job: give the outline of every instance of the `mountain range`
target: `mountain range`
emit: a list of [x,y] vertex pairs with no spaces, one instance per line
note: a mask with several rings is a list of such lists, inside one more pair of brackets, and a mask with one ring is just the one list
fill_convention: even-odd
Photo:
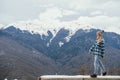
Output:
[[[1,80],[5,79],[3,78],[7,78],[10,80],[17,78],[19,80],[34,80],[41,75],[50,74],[64,74],[68,75],[85,74],[89,74],[93,72],[93,56],[88,54],[88,52],[89,48],[93,45],[96,39],[96,32],[101,30],[92,28],[88,29],[84,29],[80,28],[73,32],[72,33],[70,29],[62,28],[58,30],[53,29],[55,30],[52,31],[50,30],[46,31],[47,35],[45,34],[34,33],[34,31],[22,30],[21,29],[16,27],[17,26],[7,26],[9,27],[0,30],[0,76]],[[103,59],[103,63],[104,63],[107,70],[108,74],[120,75],[120,59],[119,61],[120,53],[120,35],[116,33],[112,32],[106,32],[104,33],[105,45],[105,54]],[[53,31],[55,33],[57,34],[53,34]]]

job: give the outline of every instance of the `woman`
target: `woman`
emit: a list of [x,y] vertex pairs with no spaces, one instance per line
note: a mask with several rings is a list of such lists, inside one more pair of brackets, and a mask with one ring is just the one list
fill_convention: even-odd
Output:
[[90,75],[91,77],[96,78],[98,74],[98,72],[99,66],[102,72],[102,75],[105,76],[107,74],[103,64],[102,65],[101,59],[103,58],[104,50],[105,50],[104,47],[104,40],[102,36],[102,35],[104,31],[98,31],[96,34],[97,38],[96,43],[90,48],[89,53],[89,54],[93,54],[94,56],[94,74]]

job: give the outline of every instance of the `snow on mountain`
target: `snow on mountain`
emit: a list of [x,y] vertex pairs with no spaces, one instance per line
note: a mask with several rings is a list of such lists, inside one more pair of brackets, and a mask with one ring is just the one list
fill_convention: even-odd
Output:
[[64,44],[61,40],[59,43],[60,48],[63,44]]
[[[120,34],[120,32],[118,28],[113,27],[95,26],[90,25],[76,21],[61,22],[56,20],[54,21],[49,21],[51,20],[45,21],[41,21],[36,19],[36,20],[21,21],[14,23],[8,25],[7,27],[11,26],[11,25],[22,30],[26,30],[30,32],[31,34],[35,34],[36,33],[42,35],[48,36],[48,31],[49,31],[51,32],[53,36],[50,40],[46,45],[49,47],[49,46],[51,42],[55,37],[58,32],[58,30],[59,32],[61,28],[62,30],[62,28],[69,31],[69,35],[66,37],[65,38],[66,42],[69,42],[71,38],[71,36],[73,36],[76,32],[77,31],[80,29],[86,30],[84,31],[86,32],[90,32],[91,27],[92,28],[97,29],[102,29],[106,31],[115,32]],[[64,43],[63,42],[59,42],[59,46],[62,46]],[[4,26],[2,25],[0,25],[0,26]],[[43,39],[42,36],[41,38]],[[6,26],[5,27],[6,29]]]
[[[86,30],[87,29],[88,30],[95,27],[89,25],[83,24],[78,23],[80,22],[62,22],[56,21],[55,23],[48,21],[50,22],[41,22],[37,20],[32,21],[30,20],[25,22],[24,21],[13,23],[8,25],[8,27],[12,25],[12,26],[16,26],[15,27],[20,29],[23,30],[27,30],[33,34],[33,33],[37,33],[41,35],[45,34],[43,35],[48,36],[48,33],[46,32],[50,31],[51,32],[53,36],[50,40],[49,42],[51,42],[54,38],[58,32],[59,30],[63,28],[64,29],[69,30],[69,35],[66,37],[65,38],[66,42],[70,42],[69,41],[72,35],[74,35],[77,30],[82,29]],[[49,44],[46,45],[49,46]]]
[[49,43],[48,42],[46,46],[49,47]]

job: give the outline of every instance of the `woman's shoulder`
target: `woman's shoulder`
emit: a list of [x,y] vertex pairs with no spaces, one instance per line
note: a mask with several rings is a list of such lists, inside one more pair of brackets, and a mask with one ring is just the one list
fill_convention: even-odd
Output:
[[104,37],[101,41],[101,42],[105,42]]
[[103,39],[100,41],[96,40],[96,43],[99,44],[104,44],[105,40]]
[[100,44],[104,44],[105,42],[105,40],[103,39],[98,43]]

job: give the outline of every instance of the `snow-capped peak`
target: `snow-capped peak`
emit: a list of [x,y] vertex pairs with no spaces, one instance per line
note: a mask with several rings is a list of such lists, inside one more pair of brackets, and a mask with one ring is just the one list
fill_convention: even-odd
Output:
[[48,36],[48,33],[46,32],[50,31],[51,32],[53,36],[50,40],[49,43],[51,43],[51,42],[54,38],[60,29],[63,28],[67,30],[69,30],[69,35],[65,38],[67,43],[68,42],[69,42],[70,39],[72,35],[74,35],[77,30],[82,29],[86,30],[87,28],[88,30],[95,27],[89,25],[83,24],[78,23],[80,22],[73,22],[75,21],[71,22],[62,22],[56,21],[55,23],[51,21],[46,22],[42,22],[41,20],[41,22],[37,20],[32,21],[30,20],[25,22],[24,21],[13,23],[8,25],[8,27],[11,26],[11,25],[16,27],[17,28],[21,29],[22,30],[27,30],[33,34],[33,33],[37,33],[41,35],[45,34],[43,35]]
[[[114,28],[110,29],[109,27],[105,27],[93,26],[86,24],[78,22],[79,21],[62,22],[55,20],[57,21],[49,21],[51,20],[45,21],[34,20],[30,20],[28,21],[21,21],[14,23],[7,25],[9,26],[4,26],[4,28],[6,28],[10,26],[13,26],[22,30],[26,30],[30,32],[32,34],[36,33],[42,35],[48,36],[48,31],[49,31],[51,32],[53,37],[52,37],[48,43],[46,44],[49,48],[49,46],[51,42],[55,37],[59,30],[60,32],[60,29],[64,29],[69,31],[68,37],[67,35],[65,38],[66,42],[69,42],[72,36],[80,29],[86,30],[84,31],[86,32],[90,32],[90,29],[94,28],[95,29],[102,29],[106,31],[109,31],[114,32],[110,30],[115,30],[116,30],[116,33],[119,33],[119,29]],[[64,43],[63,42],[59,42],[59,46],[62,46]],[[3,25],[0,25],[1,28],[3,28]],[[42,37],[41,38],[42,40]]]

